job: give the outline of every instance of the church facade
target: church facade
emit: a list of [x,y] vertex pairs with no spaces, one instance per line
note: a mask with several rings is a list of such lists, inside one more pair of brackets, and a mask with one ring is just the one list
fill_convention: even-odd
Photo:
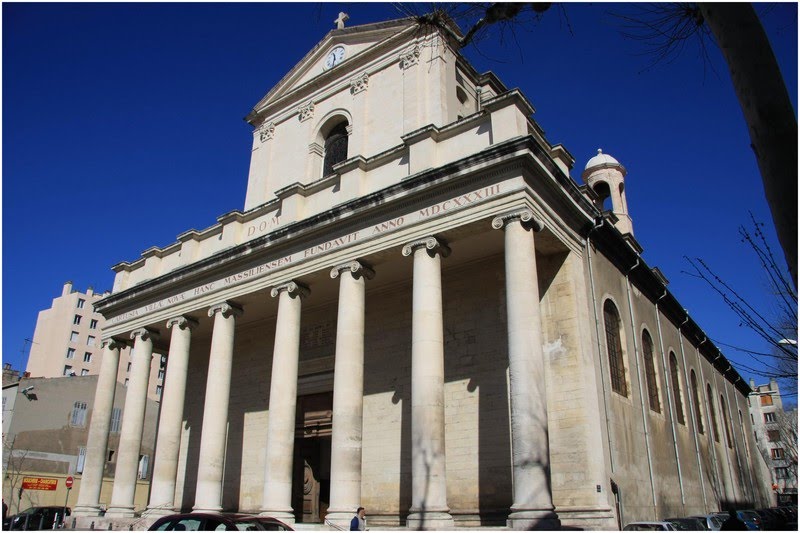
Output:
[[[748,386],[668,290],[665,278],[642,259],[625,198],[625,167],[602,152],[588,161],[580,185],[569,176],[574,160],[563,146],[550,144],[532,117],[533,108],[521,92],[507,89],[493,73],[480,74],[459,54],[449,24],[431,25],[408,19],[344,28],[333,30],[255,106],[248,119],[255,129],[244,210],[229,212],[204,231],[187,231],[168,247],[147,249],[137,261],[117,264],[113,293],[95,305],[106,318],[103,358],[76,516],[124,520],[142,512],[132,503],[142,422],[135,406],[145,402],[152,350],[168,354],[147,517],[184,510],[260,512],[290,522],[344,524],[364,505],[371,528],[397,525],[427,529],[507,524],[514,529],[572,527],[615,530],[629,521],[705,513],[732,504],[759,505],[768,495],[747,412]],[[102,470],[120,348],[132,342],[134,353],[111,501],[101,503],[97,477]]]

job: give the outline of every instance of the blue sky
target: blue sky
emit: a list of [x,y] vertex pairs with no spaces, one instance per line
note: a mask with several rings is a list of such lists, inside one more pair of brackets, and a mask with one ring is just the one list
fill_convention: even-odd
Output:
[[[242,119],[257,101],[334,26],[332,21],[340,10],[350,13],[349,26],[397,18],[403,14],[389,4],[336,3],[280,4],[53,4],[3,3],[2,330],[3,361],[24,369],[23,342],[33,336],[38,311],[49,307],[67,279],[79,288],[111,289],[114,263],[136,260],[145,248],[168,245],[183,231],[211,226],[219,215],[244,206],[252,129]],[[479,71],[493,70],[509,88],[519,87],[538,110],[534,116],[552,143],[563,143],[577,160],[571,176],[578,181],[586,161],[601,147],[627,167],[626,191],[636,237],[644,248],[643,259],[666,274],[672,292],[713,340],[763,349],[704,283],[681,272],[689,268],[683,256],[700,257],[755,302],[770,301],[755,260],[738,236],[737,227],[749,221],[749,211],[766,224],[771,245],[779,251],[743,118],[720,53],[712,47],[708,64],[691,44],[675,59],[647,69],[651,61],[641,43],[621,36],[620,22],[608,13],[630,11],[631,5],[567,4],[563,10],[551,9],[539,23],[498,32],[463,51]],[[757,5],[797,110],[797,4]],[[738,354],[726,348],[725,353],[736,363]],[[423,12],[429,4],[415,4],[412,9]]]

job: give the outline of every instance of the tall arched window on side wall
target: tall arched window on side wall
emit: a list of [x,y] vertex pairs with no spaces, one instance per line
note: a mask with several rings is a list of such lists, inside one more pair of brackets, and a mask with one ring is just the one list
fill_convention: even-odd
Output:
[[731,449],[733,448],[733,444],[731,432],[730,418],[729,418],[725,400],[723,395],[720,395],[721,417],[722,417],[725,430],[727,446]]
[[647,330],[642,331],[642,345],[644,362],[650,409],[657,413],[661,412],[654,361],[653,360],[653,342],[651,337]]
[[695,419],[697,424],[697,430],[700,434],[704,434],[704,425],[700,405],[698,385],[695,372],[691,369],[690,376]]
[[615,306],[610,300],[606,300],[604,307],[604,319],[611,383],[613,391],[627,398],[628,394],[626,376],[621,340],[620,320],[619,315]]
[[717,423],[717,419],[713,401],[713,395],[710,383],[707,386],[707,400],[708,402],[711,420],[711,432],[716,442],[720,442],[719,437],[719,427]]
[[671,380],[673,391],[673,400],[676,416],[678,423],[685,425],[685,420],[680,383],[678,365],[674,352],[670,351],[669,356]]
[[323,176],[328,176],[334,172],[333,166],[347,159],[348,147],[348,135],[346,122],[342,122],[331,129],[325,139],[324,148]]

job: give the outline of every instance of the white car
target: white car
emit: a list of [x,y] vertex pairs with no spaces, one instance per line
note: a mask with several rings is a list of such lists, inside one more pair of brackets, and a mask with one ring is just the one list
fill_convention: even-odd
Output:
[[671,523],[662,521],[638,521],[627,524],[623,529],[623,531],[676,531],[675,527]]

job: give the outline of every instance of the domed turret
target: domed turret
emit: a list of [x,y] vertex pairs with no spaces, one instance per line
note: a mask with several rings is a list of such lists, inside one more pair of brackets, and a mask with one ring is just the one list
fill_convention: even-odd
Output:
[[[628,212],[625,190],[625,177],[627,173],[626,168],[613,157],[604,153],[599,148],[597,154],[588,161],[582,174],[583,179],[587,186],[593,190],[598,196],[596,207],[601,211],[612,211],[618,220],[615,225],[622,234],[629,233],[633,235],[632,222]],[[607,201],[610,197],[611,206],[607,206]]]

